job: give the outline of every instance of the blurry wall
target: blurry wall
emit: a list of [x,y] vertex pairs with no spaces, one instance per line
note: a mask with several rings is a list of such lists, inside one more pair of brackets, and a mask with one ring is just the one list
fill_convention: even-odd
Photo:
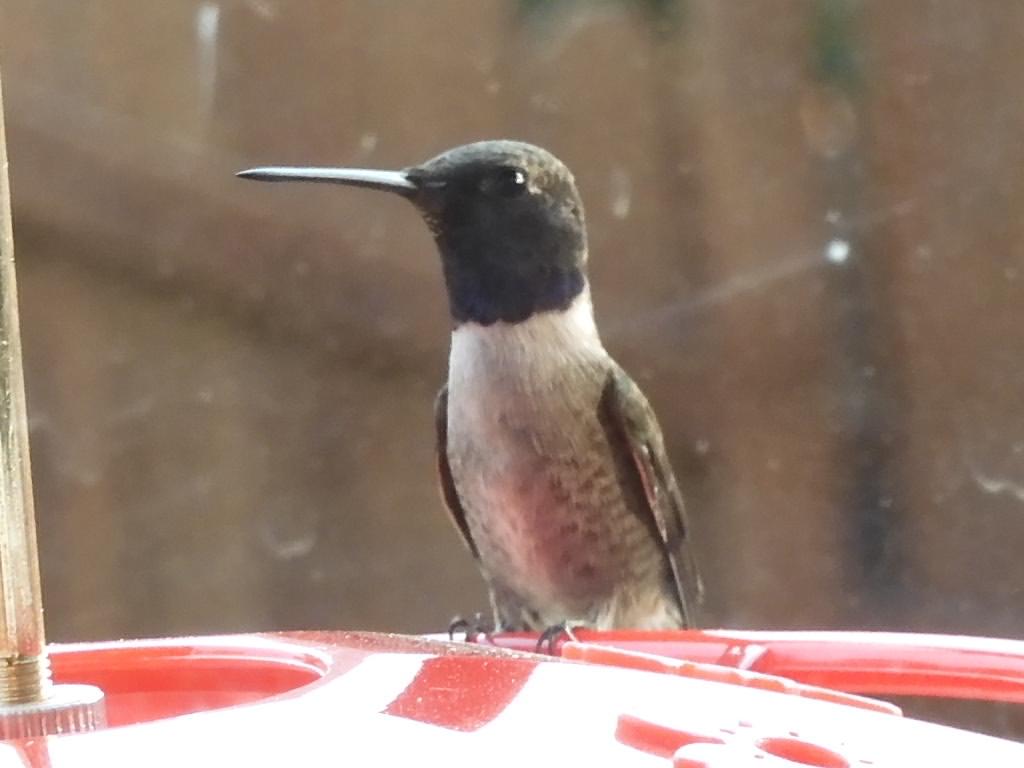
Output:
[[34,467],[49,633],[58,640],[301,627],[439,630],[453,614],[485,608],[484,590],[436,498],[431,403],[445,372],[448,323],[437,260],[426,229],[405,202],[356,190],[248,185],[231,174],[251,164],[304,163],[401,167],[463,141],[508,136],[545,144],[573,167],[588,207],[595,302],[607,345],[645,389],[659,413],[688,504],[708,588],[706,623],[748,627],[884,627],[1020,635],[1024,527],[1024,235],[1020,223],[1024,104],[1018,96],[1024,5],[993,1],[967,15],[955,0],[751,2],[704,0],[366,2],[255,0],[10,0],[0,10],[0,60],[4,78]]

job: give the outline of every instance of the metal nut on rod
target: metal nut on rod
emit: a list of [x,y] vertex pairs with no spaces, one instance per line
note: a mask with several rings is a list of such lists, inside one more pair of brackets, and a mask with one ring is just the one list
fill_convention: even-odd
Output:
[[52,685],[46,652],[29,454],[27,419],[20,338],[9,183],[2,92],[0,87],[0,739],[21,738],[62,732],[90,730],[105,724],[103,693],[97,687],[82,685]]

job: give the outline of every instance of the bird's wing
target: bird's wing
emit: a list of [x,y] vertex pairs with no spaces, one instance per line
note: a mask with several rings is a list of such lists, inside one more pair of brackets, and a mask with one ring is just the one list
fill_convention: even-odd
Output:
[[447,449],[447,417],[448,389],[446,384],[440,390],[435,401],[436,456],[441,493],[453,523],[460,532],[465,544],[475,558],[479,561],[479,555],[471,534],[461,502],[451,474]]
[[703,586],[689,539],[683,500],[665,451],[663,437],[653,410],[636,384],[618,367],[611,372],[602,397],[602,409],[613,440],[617,439],[630,454],[643,488],[647,504],[641,513],[650,515],[671,568],[684,626],[695,626],[696,608],[703,598]]

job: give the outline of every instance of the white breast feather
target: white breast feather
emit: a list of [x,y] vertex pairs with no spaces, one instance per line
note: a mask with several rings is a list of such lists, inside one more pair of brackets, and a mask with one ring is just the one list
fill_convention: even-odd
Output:
[[542,381],[549,378],[574,360],[607,358],[595,324],[589,291],[584,290],[566,310],[543,312],[516,324],[496,323],[487,327],[467,322],[453,331],[449,365],[449,391],[466,390],[485,385],[488,380],[506,379],[510,376]]

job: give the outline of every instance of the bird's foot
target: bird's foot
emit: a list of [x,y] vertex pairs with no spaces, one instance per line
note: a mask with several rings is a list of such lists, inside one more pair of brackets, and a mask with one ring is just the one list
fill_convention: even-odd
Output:
[[578,642],[574,630],[586,627],[579,623],[563,622],[546,628],[539,636],[535,649],[535,653],[543,653],[554,656],[560,640],[564,637],[573,642]]
[[455,635],[461,633],[465,642],[472,642],[477,636],[482,635],[489,639],[494,631],[493,624],[487,621],[482,612],[477,612],[469,620],[459,615],[453,618],[448,627],[448,631],[449,639],[454,641]]

